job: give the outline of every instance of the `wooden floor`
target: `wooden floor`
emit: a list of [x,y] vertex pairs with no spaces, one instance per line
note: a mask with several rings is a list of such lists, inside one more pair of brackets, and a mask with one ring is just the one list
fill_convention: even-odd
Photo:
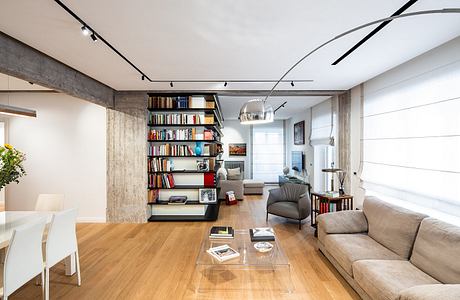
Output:
[[[65,277],[64,272],[64,265],[60,264],[52,269],[50,291],[51,299],[240,299],[360,299],[318,250],[309,219],[305,220],[302,230],[298,230],[297,223],[280,217],[270,216],[268,225],[274,227],[278,239],[291,264],[292,279],[295,290],[290,294],[282,294],[266,290],[229,292],[208,294],[204,293],[195,294],[189,285],[202,238],[213,223],[195,222],[172,222],[137,224],[79,224],[77,229],[82,275],[82,287],[76,287],[76,277]],[[219,219],[216,224],[230,225],[236,228],[246,228],[256,226],[266,226],[265,215],[265,207],[267,192],[262,196],[248,196],[236,206],[221,206]],[[11,299],[41,299],[41,288],[31,281],[12,295]]]

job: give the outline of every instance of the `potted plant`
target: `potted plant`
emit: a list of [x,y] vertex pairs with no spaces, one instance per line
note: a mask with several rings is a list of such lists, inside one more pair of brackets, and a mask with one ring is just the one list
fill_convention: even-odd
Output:
[[13,182],[19,183],[19,178],[27,174],[22,164],[25,159],[25,155],[20,151],[16,149],[9,144],[5,144],[4,147],[0,146],[0,190],[10,183]]

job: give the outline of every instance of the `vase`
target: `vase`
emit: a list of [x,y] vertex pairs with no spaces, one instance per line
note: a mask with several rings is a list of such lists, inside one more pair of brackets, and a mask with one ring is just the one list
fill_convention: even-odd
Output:
[[201,156],[202,152],[202,144],[201,142],[197,142],[196,144],[195,151],[195,155],[197,156]]

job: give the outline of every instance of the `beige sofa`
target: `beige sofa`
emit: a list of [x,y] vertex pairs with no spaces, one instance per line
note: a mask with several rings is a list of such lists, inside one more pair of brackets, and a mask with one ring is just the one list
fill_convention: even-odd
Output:
[[364,202],[362,211],[344,211],[318,215],[318,242],[320,250],[363,299],[432,300],[440,300],[460,299],[460,228],[427,216],[392,205],[373,197],[367,197]]

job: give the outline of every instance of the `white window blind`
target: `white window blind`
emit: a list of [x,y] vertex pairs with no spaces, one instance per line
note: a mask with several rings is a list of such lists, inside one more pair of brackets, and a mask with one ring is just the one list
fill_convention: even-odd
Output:
[[310,144],[314,146],[315,145],[334,145],[334,131],[333,133],[334,125],[333,103],[332,99],[327,99],[329,100],[324,101],[319,104],[312,107],[311,127],[310,140]]
[[284,136],[283,132],[284,130],[283,121],[278,120],[268,124],[254,125],[253,128],[253,145],[252,149],[253,155],[253,179],[260,180],[269,183],[278,182],[278,175],[283,174],[282,172],[284,164]]
[[365,96],[363,107],[363,168],[362,179],[367,193],[375,194],[395,200],[405,202],[428,214],[439,217],[438,213],[460,217],[460,199],[458,191],[460,187],[460,61],[401,82]]

